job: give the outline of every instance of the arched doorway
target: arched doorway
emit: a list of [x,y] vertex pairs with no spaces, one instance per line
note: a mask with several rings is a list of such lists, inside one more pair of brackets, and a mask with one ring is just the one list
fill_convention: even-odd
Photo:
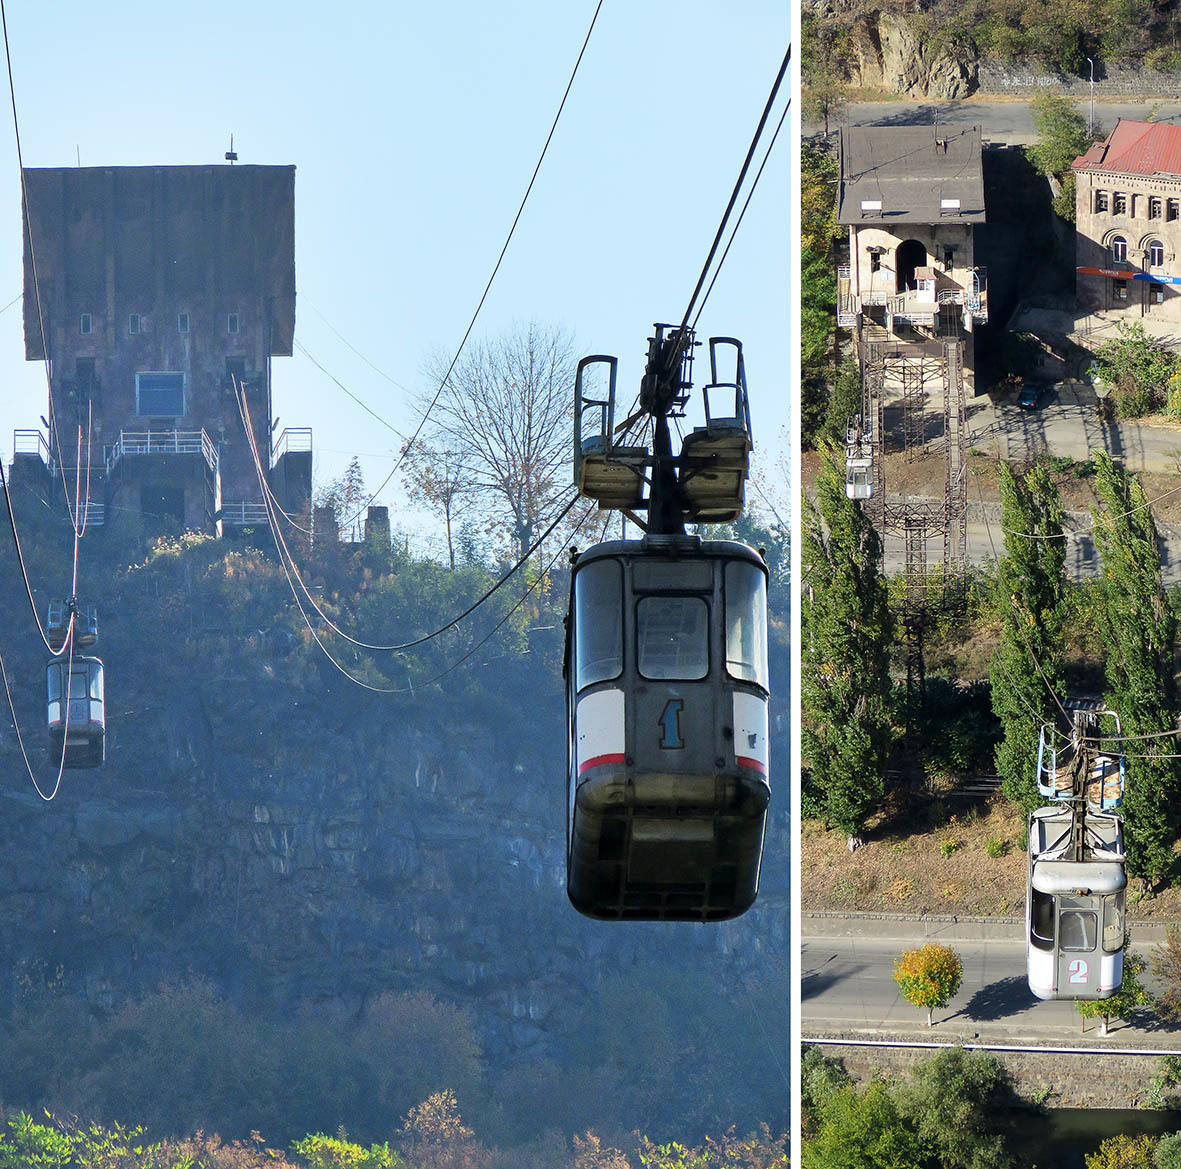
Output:
[[896,279],[896,292],[902,293],[909,287],[914,289],[916,280],[915,273],[917,268],[929,265],[926,247],[918,240],[910,239],[903,242],[898,246],[895,259]]

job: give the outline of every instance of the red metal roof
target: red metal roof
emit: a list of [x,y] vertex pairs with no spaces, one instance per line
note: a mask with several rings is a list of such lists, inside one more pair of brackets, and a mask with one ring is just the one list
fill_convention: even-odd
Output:
[[1181,176],[1181,126],[1120,119],[1105,141],[1094,145],[1071,163],[1074,170],[1091,170],[1127,174],[1154,175],[1159,174]]

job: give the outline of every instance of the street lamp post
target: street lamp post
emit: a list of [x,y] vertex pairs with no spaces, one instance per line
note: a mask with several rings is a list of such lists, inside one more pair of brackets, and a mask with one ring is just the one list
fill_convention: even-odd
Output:
[[1089,57],[1086,58],[1090,66],[1090,106],[1088,128],[1088,136],[1093,138],[1094,128],[1094,61]]

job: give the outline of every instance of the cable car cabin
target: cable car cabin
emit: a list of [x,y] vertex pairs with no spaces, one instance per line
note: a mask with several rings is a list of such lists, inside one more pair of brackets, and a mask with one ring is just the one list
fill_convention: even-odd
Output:
[[1076,804],[1036,809],[1029,820],[1029,858],[1026,905],[1027,973],[1030,990],[1040,999],[1105,999],[1116,993],[1122,982],[1125,930],[1125,891],[1127,882],[1121,817],[1111,813],[1088,811],[1082,825],[1082,860],[1076,859],[1075,818],[1081,810]]
[[105,759],[105,732],[103,664],[98,658],[74,656],[72,661],[62,660],[51,662],[47,670],[47,704],[50,757],[53,763],[78,768],[100,766]]
[[568,721],[568,896],[580,912],[599,919],[721,920],[741,915],[756,899],[768,800],[768,677],[765,561],[752,549],[736,542],[702,541],[697,536],[649,536],[642,540],[606,542],[577,556],[573,565],[565,667]]

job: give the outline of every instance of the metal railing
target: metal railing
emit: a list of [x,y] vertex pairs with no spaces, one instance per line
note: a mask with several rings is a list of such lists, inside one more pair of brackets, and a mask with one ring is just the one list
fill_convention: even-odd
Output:
[[14,455],[29,455],[39,457],[47,466],[52,464],[51,452],[46,438],[40,430],[30,429],[19,429],[14,431]]
[[312,428],[285,428],[274,444],[272,450],[272,463],[286,453],[297,453],[310,452],[312,448]]
[[205,430],[192,431],[169,430],[137,432],[133,431],[121,431],[117,441],[104,449],[104,459],[108,475],[122,457],[196,454],[202,456],[211,471],[216,472],[218,467],[218,455],[216,447]]
[[237,527],[252,526],[266,524],[268,519],[266,505],[262,502],[235,501],[237,502],[223,503],[221,510],[221,518],[223,525]]

